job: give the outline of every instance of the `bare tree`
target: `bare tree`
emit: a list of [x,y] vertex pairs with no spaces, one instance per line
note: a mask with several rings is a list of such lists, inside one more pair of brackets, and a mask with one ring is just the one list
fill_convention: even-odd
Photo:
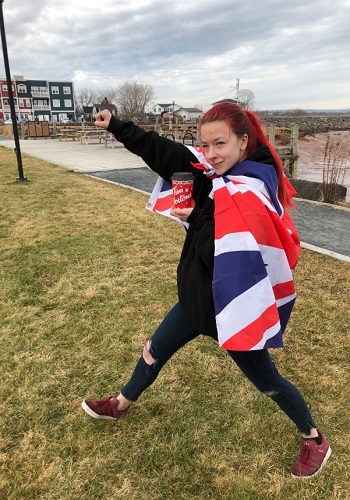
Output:
[[252,110],[254,108],[255,102],[255,93],[248,89],[241,89],[239,92],[238,97],[239,103],[243,109],[248,109]]
[[88,88],[83,88],[76,91],[75,92],[75,102],[76,112],[77,116],[85,115],[83,108],[85,106],[91,106],[96,102],[98,95],[96,91],[96,90]]
[[116,102],[120,111],[125,114],[144,114],[145,112],[146,105],[155,98],[155,91],[151,85],[134,83],[124,82],[123,84],[119,85],[117,89],[117,93]]
[[96,91],[96,101],[94,101],[100,103],[103,101],[107,101],[112,104],[116,105],[117,103],[117,89],[115,88],[103,88]]

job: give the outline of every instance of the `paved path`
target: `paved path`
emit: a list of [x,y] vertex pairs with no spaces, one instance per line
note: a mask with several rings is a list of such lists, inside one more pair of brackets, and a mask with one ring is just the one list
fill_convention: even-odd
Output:
[[[61,142],[55,139],[20,140],[21,152],[67,168],[73,171],[88,174],[103,180],[128,186],[148,193],[152,191],[157,175],[150,170],[140,158],[127,151],[119,142],[114,149],[110,144],[106,147],[102,144],[82,144],[78,141]],[[297,210],[291,213],[301,238],[304,247],[350,262],[350,209],[341,208],[326,204],[298,199],[296,203]],[[14,149],[14,140],[1,138],[0,145]],[[25,162],[23,162],[24,174],[27,175],[25,168]]]
[[[145,167],[145,163],[138,157],[126,150],[122,144],[116,143],[114,150],[109,142],[107,147],[99,143],[81,144],[79,140],[73,141],[72,140],[62,141],[48,138],[46,139],[36,139],[20,140],[20,146],[21,152],[29,155],[70,169],[77,172],[85,172],[102,171],[120,168],[136,168]],[[14,140],[1,138],[0,145],[14,149]]]

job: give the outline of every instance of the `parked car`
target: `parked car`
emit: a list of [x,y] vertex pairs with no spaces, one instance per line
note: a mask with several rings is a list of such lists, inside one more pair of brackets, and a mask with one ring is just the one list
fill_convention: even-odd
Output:
[[158,116],[156,115],[148,115],[146,118],[148,122],[156,122],[158,118]]

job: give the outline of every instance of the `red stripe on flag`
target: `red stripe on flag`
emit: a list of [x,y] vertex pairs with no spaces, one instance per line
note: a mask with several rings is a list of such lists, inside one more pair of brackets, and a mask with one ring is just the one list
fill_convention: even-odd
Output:
[[280,225],[280,220],[278,214],[270,210],[267,206],[263,205],[256,195],[248,191],[241,198],[234,196],[232,201],[237,203],[238,208],[249,229],[256,240],[258,244],[276,247],[277,248],[282,248],[281,242],[272,218],[277,217]]
[[250,350],[260,342],[265,332],[279,321],[279,317],[276,304],[273,304],[265,310],[261,315],[261,316],[251,323],[249,325],[227,340],[221,347],[227,350],[233,350],[246,351]]
[[[242,232],[247,232],[247,226],[244,221],[235,204],[233,203],[230,195],[225,187],[218,189],[214,194],[215,210],[215,239],[219,239],[231,233]],[[216,207],[221,206],[220,211],[217,211]],[[239,193],[233,196],[238,196],[241,194]]]
[[153,209],[154,210],[160,211],[160,212],[168,210],[172,207],[173,203],[173,196],[172,194],[168,195],[168,196],[160,198],[157,199]]
[[276,300],[287,297],[294,294],[295,292],[295,288],[293,280],[286,282],[278,284],[276,284],[273,288],[273,292]]

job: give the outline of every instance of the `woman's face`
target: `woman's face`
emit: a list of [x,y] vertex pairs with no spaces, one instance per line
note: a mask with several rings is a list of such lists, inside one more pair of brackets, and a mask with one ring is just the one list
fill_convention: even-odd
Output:
[[233,132],[226,121],[216,121],[214,122],[206,123],[202,125],[200,130],[201,142],[205,157],[208,162],[215,170],[218,175],[222,175],[225,173],[236,164],[244,160],[246,156],[246,149],[248,142],[248,137],[246,133],[241,139]]

